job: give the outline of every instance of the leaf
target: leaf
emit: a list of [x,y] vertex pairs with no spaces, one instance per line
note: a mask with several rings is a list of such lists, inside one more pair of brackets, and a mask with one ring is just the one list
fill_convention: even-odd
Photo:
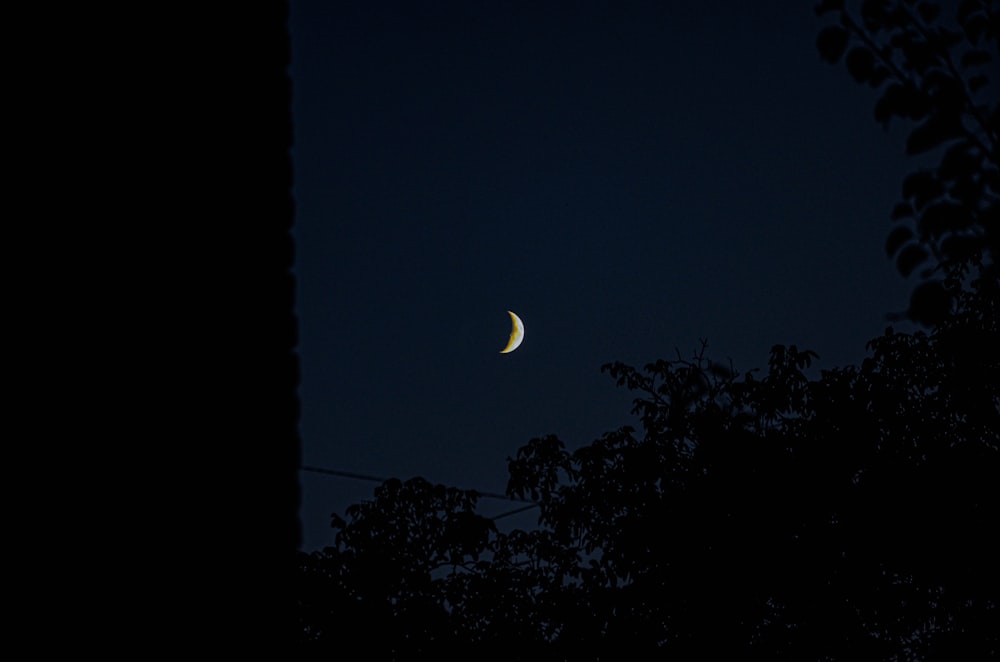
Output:
[[874,113],[876,121],[880,123],[886,129],[893,115],[902,117],[906,116],[910,113],[905,107],[905,102],[908,91],[904,86],[898,83],[895,83],[888,86],[875,104]]
[[912,217],[914,212],[912,206],[908,203],[899,203],[892,209],[891,218],[894,222],[905,218]]
[[[913,23],[912,13],[899,4],[896,4],[896,6],[887,11],[887,15],[895,28],[909,25]],[[907,5],[911,7],[915,4],[913,0],[903,0]]]
[[977,13],[967,19],[962,26],[972,45],[978,45],[981,37],[983,33],[989,30],[989,20],[981,13]]
[[945,151],[938,169],[938,174],[941,179],[947,181],[962,177],[970,178],[980,169],[980,160],[973,151],[969,141],[964,141],[950,147]]
[[922,170],[909,175],[904,179],[902,187],[903,198],[912,200],[915,208],[920,209],[931,200],[943,194],[944,188],[932,170]]
[[941,281],[930,281],[921,284],[915,288],[911,296],[908,316],[914,321],[929,326],[933,326],[943,321],[951,311],[952,305],[952,298]]
[[817,48],[822,58],[832,64],[836,64],[843,54],[846,49],[849,38],[849,34],[844,28],[837,26],[830,26],[821,30],[817,38]]
[[946,233],[968,228],[974,221],[971,211],[967,207],[951,202],[938,202],[928,207],[923,213],[918,224],[923,234],[936,237]]
[[844,0],[821,0],[815,7],[815,12],[817,16],[819,16],[832,11],[838,11],[843,10],[844,4]]
[[972,93],[976,93],[981,89],[988,84],[989,78],[985,75],[978,75],[971,78],[968,83],[969,88]]
[[917,7],[917,11],[923,21],[927,23],[933,22],[940,14],[941,10],[940,6],[922,1]]
[[902,44],[901,50],[905,59],[910,67],[918,72],[923,73],[930,67],[938,62],[938,54],[925,39],[910,39]]
[[884,26],[884,21],[888,18],[889,0],[864,0],[861,5],[860,10],[860,14],[865,27],[870,31],[878,33]]
[[907,154],[912,155],[920,154],[931,150],[949,141],[961,136],[961,131],[953,125],[953,122],[940,115],[934,115],[913,130],[907,140],[906,148]]
[[913,236],[913,232],[909,227],[903,226],[898,226],[892,230],[888,236],[885,245],[886,255],[891,258],[906,241],[910,240]]
[[957,178],[952,185],[949,192],[951,198],[970,209],[974,209],[983,197],[983,183],[972,175]]
[[979,213],[979,223],[985,231],[988,244],[990,244],[990,250],[996,254],[1000,252],[1000,245],[998,245],[998,239],[1000,239],[1000,203],[993,203]]
[[984,180],[991,190],[995,193],[1000,194],[1000,169],[992,168],[985,171],[984,176]]
[[937,28],[936,35],[939,42],[946,49],[951,49],[964,41],[963,35],[959,32],[945,28]]
[[869,79],[869,85],[874,88],[877,88],[889,78],[891,74],[890,70],[886,67],[879,64],[876,64]]
[[976,252],[982,249],[983,245],[983,237],[979,236],[953,234],[944,238],[941,243],[941,250],[949,260],[959,263],[965,263],[974,256]]
[[847,55],[845,63],[849,73],[858,83],[863,83],[869,80],[873,73],[875,61],[873,54],[867,48],[859,47],[854,47]]
[[938,94],[960,94],[961,86],[954,76],[941,69],[935,69],[928,72],[925,76],[921,85],[921,89],[931,95]]
[[926,117],[930,110],[930,97],[910,82],[904,84],[894,83],[886,88],[876,105],[876,119],[885,125],[893,115],[918,121]]
[[963,0],[956,11],[956,17],[959,23],[964,24],[970,15],[975,12],[980,8],[980,0]]
[[967,68],[969,67],[982,65],[991,62],[992,58],[991,54],[987,51],[981,50],[971,50],[962,55],[961,61],[962,67]]
[[930,115],[932,108],[931,97],[924,92],[914,87],[909,89],[909,95],[906,100],[909,120],[919,121]]
[[896,263],[897,269],[904,277],[908,277],[918,265],[926,260],[928,256],[927,251],[919,245],[914,243],[909,243],[902,251],[897,258]]

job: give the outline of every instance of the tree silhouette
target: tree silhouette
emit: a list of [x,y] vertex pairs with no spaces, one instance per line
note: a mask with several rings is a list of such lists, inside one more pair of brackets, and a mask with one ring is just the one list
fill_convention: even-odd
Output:
[[[1000,391],[995,379],[974,381],[985,392],[970,400],[970,367],[957,358],[947,333],[887,334],[871,343],[872,355],[860,366],[825,372],[815,381],[804,376],[812,354],[776,345],[766,378],[737,377],[699,355],[692,360],[658,361],[641,371],[616,363],[605,367],[621,384],[641,394],[634,403],[643,433],[624,428],[570,454],[550,439],[531,442],[511,464],[511,487],[517,495],[536,488],[543,503],[542,522],[558,534],[560,541],[596,562],[598,586],[621,587],[606,596],[619,627],[625,613],[647,628],[648,644],[685,657],[705,653],[788,655],[798,658],[885,658],[897,653],[917,657],[932,648],[939,653],[952,637],[963,646],[980,645],[982,655],[997,648],[997,544],[990,540],[998,515],[991,482],[998,469]],[[557,472],[567,477],[553,488],[545,480]],[[993,348],[986,371],[1000,368]]]
[[906,141],[910,153],[943,149],[939,166],[908,176],[887,247],[904,276],[926,264],[908,313],[927,328],[914,333],[886,332],[870,342],[861,365],[811,372],[815,352],[776,344],[764,374],[742,373],[709,359],[705,343],[692,356],[656,361],[640,369],[614,362],[602,369],[633,394],[640,429],[624,426],[571,453],[556,436],[533,439],[510,458],[508,494],[539,501],[539,528],[503,533],[475,511],[476,495],[417,480],[385,482],[370,501],[333,518],[336,546],[300,557],[300,643],[316,649],[339,645],[345,633],[376,627],[386,634],[370,644],[377,658],[411,659],[488,653],[513,659],[618,660],[625,650],[632,658],[983,659],[1000,654],[1000,547],[994,534],[1000,518],[995,482],[1000,473],[1000,342],[996,263],[997,107],[979,101],[987,85],[981,66],[997,48],[997,11],[985,2],[962,2],[957,13],[961,35],[939,25],[940,13],[930,3],[865,1],[857,21],[837,2],[821,2],[819,12],[839,12],[839,23],[820,32],[817,47],[828,61],[844,57],[850,75],[883,91],[875,115],[883,123],[896,116],[919,122]]
[[896,225],[886,239],[886,251],[905,277],[922,265],[922,282],[913,292],[908,316],[931,325],[946,316],[963,286],[981,276],[984,296],[996,296],[998,237],[1000,233],[1000,105],[988,74],[1000,47],[1000,4],[983,0],[962,0],[953,17],[945,15],[937,3],[896,0],[864,0],[858,19],[845,9],[843,0],[823,0],[817,7],[817,14],[837,13],[838,22],[821,30],[816,43],[823,58],[834,64],[842,58],[853,79],[881,91],[874,109],[875,119],[886,129],[894,118],[915,123],[906,142],[907,154],[940,153],[939,165],[914,171],[902,183],[902,200],[891,213]]

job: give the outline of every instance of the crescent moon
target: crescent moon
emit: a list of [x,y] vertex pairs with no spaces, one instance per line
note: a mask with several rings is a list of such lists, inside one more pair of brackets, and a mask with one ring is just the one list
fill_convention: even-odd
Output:
[[500,353],[506,354],[512,352],[519,347],[523,340],[524,336],[524,326],[522,321],[516,314],[511,311],[507,311],[511,317],[512,323],[512,330],[507,345]]

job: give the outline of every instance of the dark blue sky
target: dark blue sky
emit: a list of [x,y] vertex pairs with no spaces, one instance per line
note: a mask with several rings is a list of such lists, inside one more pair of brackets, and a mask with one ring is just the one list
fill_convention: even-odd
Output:
[[[823,24],[808,2],[754,3],[578,2],[500,2],[382,3],[299,0],[291,4],[298,307],[300,335],[303,464],[379,476],[412,477],[499,493],[506,487],[506,459],[532,437],[555,433],[572,449],[630,421],[630,396],[599,369],[613,359],[639,365],[680,351],[687,357],[706,338],[713,358],[733,361],[739,371],[764,366],[773,343],[796,344],[819,352],[819,369],[859,362],[867,340],[882,333],[887,313],[905,309],[910,285],[899,277],[882,249],[902,177],[909,170],[899,133],[884,133],[871,118],[875,94],[818,58],[814,38]],[[303,548],[330,544],[329,514],[372,494],[372,483],[303,472]],[[525,320],[525,341],[513,354],[500,355],[510,330],[509,309]],[[483,501],[486,514],[502,512],[513,504]],[[530,514],[507,521],[526,527],[534,520]]]

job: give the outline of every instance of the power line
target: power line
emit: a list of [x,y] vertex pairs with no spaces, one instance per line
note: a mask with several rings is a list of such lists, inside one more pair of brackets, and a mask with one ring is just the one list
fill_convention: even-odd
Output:
[[301,466],[301,470],[338,476],[383,483],[387,479],[367,475],[343,471],[307,466]]
[[[373,482],[384,483],[387,479],[385,478],[345,471],[311,466],[303,466],[299,469],[306,471]],[[539,503],[531,500],[518,498],[496,493],[487,492],[476,490],[469,490],[481,497],[510,501],[514,501],[531,504],[530,506],[513,511],[499,516],[495,519],[540,505]]]
[[501,514],[493,517],[487,518],[494,521],[499,519],[505,517],[523,512],[534,508],[540,506],[540,503],[533,502],[528,505]]

